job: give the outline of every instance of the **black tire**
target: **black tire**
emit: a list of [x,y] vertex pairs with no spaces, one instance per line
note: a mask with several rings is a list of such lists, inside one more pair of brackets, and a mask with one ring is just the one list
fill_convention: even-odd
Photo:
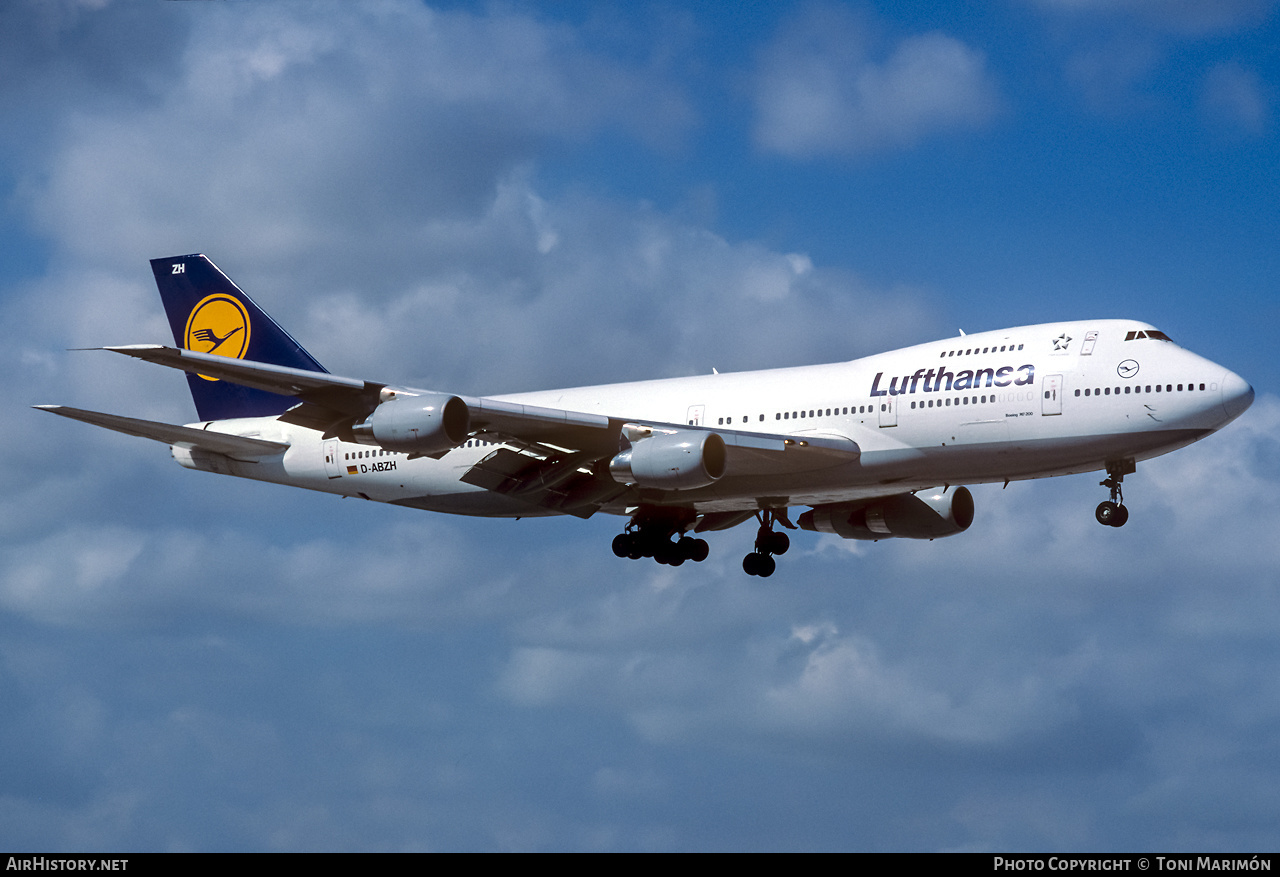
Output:
[[676,544],[679,555],[684,559],[693,559],[695,551],[695,541],[692,537],[686,536],[682,536]]
[[1122,505],[1118,505],[1110,523],[1110,526],[1118,528],[1123,526],[1129,518],[1129,512],[1126,506]]
[[613,553],[620,558],[626,558],[630,556],[632,549],[632,537],[628,534],[624,533],[618,535],[613,539],[612,546]]
[[685,562],[686,556],[683,551],[683,546],[678,542],[664,540],[655,547],[654,554],[655,559],[660,563],[672,566],[679,566]]
[[773,574],[776,568],[776,562],[771,555],[759,555],[760,558],[758,566],[758,575],[763,578],[767,578]]
[[689,559],[699,563],[706,560],[709,555],[709,545],[707,541],[699,538],[693,540],[694,544],[692,553]]
[[790,541],[789,537],[785,532],[777,531],[772,534],[769,543],[769,553],[776,555],[782,555],[786,553],[790,546]]
[[753,552],[746,555],[743,560],[742,565],[744,572],[752,577],[760,574],[759,560],[763,555]]
[[1113,526],[1113,521],[1116,517],[1119,506],[1115,503],[1110,501],[1104,501],[1098,505],[1095,512],[1095,516],[1098,522],[1105,526]]

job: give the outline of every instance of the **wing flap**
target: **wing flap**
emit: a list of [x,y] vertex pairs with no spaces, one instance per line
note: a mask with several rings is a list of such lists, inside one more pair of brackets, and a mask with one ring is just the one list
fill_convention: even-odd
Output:
[[499,448],[475,464],[461,477],[461,481],[534,505],[587,519],[605,503],[627,491],[626,486],[581,470],[592,462],[594,454],[582,452],[569,454],[556,458],[541,459],[506,448]]
[[134,436],[155,440],[166,444],[189,448],[198,448],[238,459],[252,459],[281,453],[289,448],[288,444],[145,420],[57,405],[39,405],[37,409]]

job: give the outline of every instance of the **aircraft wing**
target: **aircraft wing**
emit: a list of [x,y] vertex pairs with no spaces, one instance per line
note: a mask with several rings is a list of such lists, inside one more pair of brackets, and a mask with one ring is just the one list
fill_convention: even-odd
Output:
[[[153,344],[103,347],[107,350],[161,365],[281,395],[295,397],[305,404],[286,413],[283,420],[323,430],[340,420],[363,419],[382,401],[381,394],[387,384],[337,376],[332,374],[239,359]],[[578,442],[589,442],[593,432],[602,433],[609,429],[610,418],[488,399],[463,396],[474,424],[483,431],[507,433],[534,441],[573,437],[575,430],[586,430],[576,436]]]
[[146,438],[181,447],[197,448],[239,459],[250,459],[277,454],[288,449],[289,445],[277,442],[231,435],[200,429],[132,418],[58,405],[38,405],[37,409],[131,435]]
[[[528,476],[542,482],[548,461],[555,465],[571,453],[587,460],[601,460],[618,453],[624,436],[633,441],[651,431],[716,432],[725,442],[729,470],[735,474],[752,475],[793,473],[831,467],[856,460],[861,453],[857,443],[843,436],[786,435],[648,421],[534,406],[490,398],[459,396],[470,411],[473,433],[523,448],[536,475]],[[108,347],[104,349],[154,363],[298,399],[301,404],[281,415],[281,420],[321,430],[328,436],[339,435],[372,412],[382,400],[388,384],[152,344]],[[523,490],[527,479],[512,469],[516,461],[508,461],[502,468],[503,492]],[[497,476],[482,476],[486,482]]]

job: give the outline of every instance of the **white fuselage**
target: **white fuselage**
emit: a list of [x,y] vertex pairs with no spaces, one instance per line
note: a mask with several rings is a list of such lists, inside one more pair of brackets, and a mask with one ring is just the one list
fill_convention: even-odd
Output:
[[[1111,462],[1151,458],[1188,444],[1224,426],[1249,407],[1254,392],[1240,376],[1166,340],[1145,323],[1113,320],[1029,326],[946,339],[838,364],[541,391],[491,398],[642,423],[687,425],[776,435],[838,437],[853,440],[861,452],[855,461],[788,475],[736,475],[732,470],[707,488],[667,492],[658,502],[706,513],[773,507],[837,503],[943,485],[1027,479],[1103,469]],[[173,456],[187,467],[462,515],[528,516],[556,513],[461,481],[462,476],[500,444],[481,435],[437,458],[417,458],[335,439],[270,417],[195,424],[202,428],[290,444],[286,452],[250,463],[176,447]],[[635,501],[621,498],[602,510],[622,514]]]

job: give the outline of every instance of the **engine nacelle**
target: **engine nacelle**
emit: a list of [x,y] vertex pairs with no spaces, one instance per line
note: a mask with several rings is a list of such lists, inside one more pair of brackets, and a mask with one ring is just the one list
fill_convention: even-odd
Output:
[[890,538],[933,539],[953,535],[967,530],[974,517],[974,504],[971,492],[962,486],[953,490],[899,495],[861,506],[842,505],[822,506],[801,515],[798,522],[802,529],[836,534],[846,539],[875,540]]
[[432,454],[449,450],[465,441],[470,431],[470,412],[465,402],[458,397],[442,394],[427,394],[415,395],[399,394],[378,405],[365,421],[353,426],[352,434],[355,441],[362,444],[379,446],[388,450],[406,453]]
[[707,432],[679,431],[672,433],[657,433],[634,442],[630,447],[616,455],[609,463],[610,476],[620,483],[667,490],[689,490],[707,486],[723,476],[726,466],[726,452],[724,440],[718,434]]

